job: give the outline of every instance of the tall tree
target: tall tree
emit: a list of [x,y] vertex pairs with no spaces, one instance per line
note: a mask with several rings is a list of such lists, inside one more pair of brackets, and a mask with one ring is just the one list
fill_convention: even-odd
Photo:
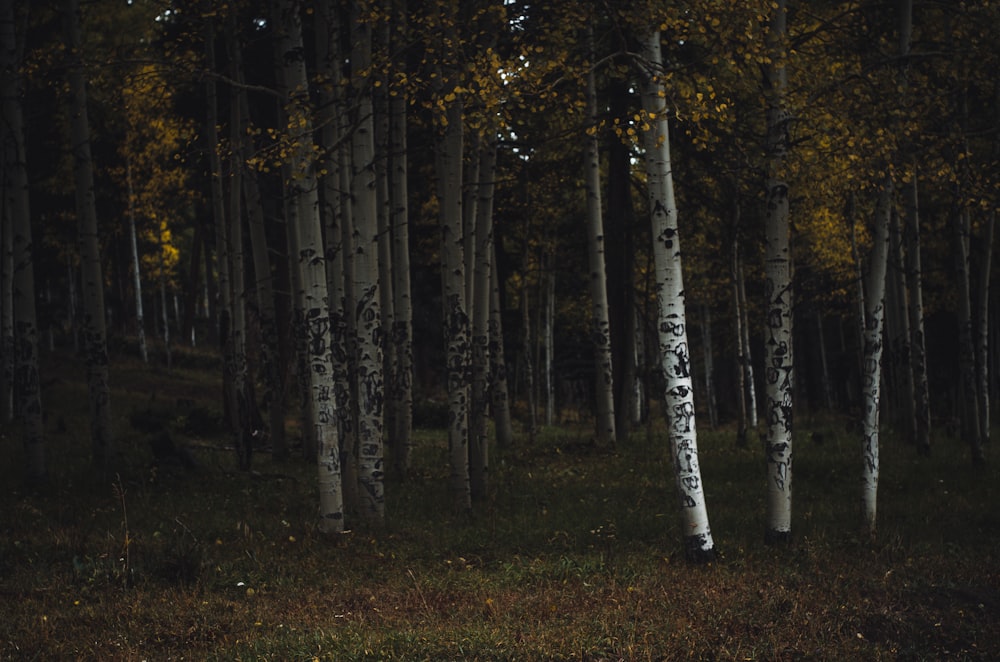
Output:
[[384,399],[383,360],[383,331],[380,308],[378,207],[382,203],[376,197],[377,187],[372,91],[372,28],[363,3],[354,3],[352,7],[351,54],[353,90],[359,118],[351,137],[352,151],[352,173],[351,196],[353,204],[354,240],[353,245],[356,348],[356,388],[358,407],[357,429],[358,435],[358,466],[361,516],[370,522],[381,523],[384,519],[383,417]]
[[289,125],[295,132],[287,136],[290,162],[285,186],[290,198],[287,222],[295,226],[297,243],[290,246],[305,304],[302,323],[297,327],[308,350],[308,375],[312,418],[309,422],[315,432],[319,479],[320,531],[337,532],[344,530],[344,520],[339,443],[333,392],[328,294],[315,173],[312,114],[304,55],[300,6],[298,0],[275,0],[274,12],[278,42],[277,51],[287,94],[285,106]]
[[590,126],[586,142],[585,168],[589,278],[589,286],[592,303],[591,334],[594,345],[595,377],[595,392],[597,401],[596,444],[604,447],[614,445],[616,440],[615,428],[613,375],[606,268],[604,254],[604,235],[599,153],[598,144],[598,118],[596,80],[593,65],[594,60],[593,33],[591,27],[588,33],[591,67],[587,74],[587,109]]
[[[407,130],[407,98],[404,85],[389,95],[389,206],[392,246],[394,314],[391,335],[396,358],[396,368],[388,389],[389,395],[394,401],[393,429],[390,437],[393,448],[393,458],[396,470],[402,477],[408,473],[412,446],[413,372],[412,306],[410,273]],[[390,37],[393,51],[401,63],[405,63],[405,51],[403,47],[407,42],[407,0],[391,0],[393,29]]]
[[46,476],[44,425],[39,375],[34,273],[34,251],[29,203],[23,112],[20,88],[18,48],[13,0],[1,0],[0,5],[0,112],[2,116],[0,143],[2,150],[2,201],[4,237],[4,261],[10,263],[11,292],[4,295],[13,303],[4,308],[5,322],[13,316],[12,343],[3,348],[5,357],[13,350],[12,381],[17,411],[23,423],[23,444],[25,451],[25,477],[28,482],[37,482]]
[[921,258],[918,179],[918,172],[915,165],[910,173],[911,179],[906,188],[904,240],[906,245],[905,256],[906,283],[910,299],[908,309],[911,336],[910,343],[910,355],[914,384],[914,401],[916,432],[916,444],[919,452],[927,455],[930,451],[930,398],[927,368],[927,354],[924,328],[923,281]]
[[93,459],[98,469],[107,470],[113,450],[108,353],[107,348],[103,278],[94,183],[94,168],[91,150],[86,77],[82,55],[82,38],[79,0],[66,0],[63,13],[68,51],[69,107],[79,246],[81,259],[83,307],[81,323],[87,367]]
[[[471,490],[469,468],[468,435],[469,370],[471,353],[469,320],[466,301],[465,274],[466,265],[463,240],[462,183],[464,144],[464,96],[458,62],[439,66],[434,79],[434,95],[438,110],[436,117],[435,164],[440,219],[443,291],[443,318],[446,352],[446,375],[449,404],[448,433],[450,476],[449,485],[452,507],[457,513],[471,510]],[[458,3],[454,0],[442,0],[432,11],[433,28],[438,32],[438,50],[443,53],[451,52],[459,46],[456,22],[459,16]]]
[[647,183],[654,244],[655,283],[658,312],[659,355],[665,380],[665,396],[669,438],[676,482],[681,502],[685,556],[693,562],[710,562],[716,555],[710,530],[698,456],[694,401],[686,327],[686,314],[676,206],[671,165],[668,118],[660,31],[654,31],[643,39],[643,54],[648,70],[642,93],[643,109],[650,128],[645,133]]
[[767,455],[767,520],[765,537],[768,542],[780,542],[790,537],[792,504],[792,415],[793,379],[792,316],[792,269],[789,245],[789,188],[785,174],[785,161],[789,146],[789,128],[790,114],[786,105],[787,71],[786,60],[787,19],[786,0],[776,0],[767,32],[767,39],[770,62],[765,66],[764,89],[767,112],[766,166],[767,178],[765,233],[766,237],[766,274],[765,291],[767,310],[765,349],[765,370],[767,425],[766,451]]
[[865,313],[864,322],[863,397],[862,424],[862,497],[864,524],[870,536],[874,537],[876,532],[877,494],[880,467],[879,462],[879,420],[881,365],[883,346],[884,305],[889,244],[889,225],[893,184],[891,177],[887,176],[880,187],[874,223],[873,239],[864,286]]

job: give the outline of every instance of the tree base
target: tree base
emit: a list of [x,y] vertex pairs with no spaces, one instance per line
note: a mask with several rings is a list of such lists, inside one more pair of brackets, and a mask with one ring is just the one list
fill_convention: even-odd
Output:
[[713,562],[716,558],[716,552],[713,544],[709,541],[706,548],[706,535],[694,535],[686,538],[684,542],[685,552],[685,558],[689,563],[701,565]]
[[791,530],[786,530],[782,531],[769,529],[765,531],[764,541],[768,545],[787,545],[791,540]]

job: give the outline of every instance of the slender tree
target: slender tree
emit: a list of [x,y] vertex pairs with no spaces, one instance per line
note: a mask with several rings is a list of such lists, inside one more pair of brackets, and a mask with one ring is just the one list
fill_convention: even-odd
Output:
[[355,6],[351,35],[354,90],[359,119],[352,136],[352,177],[351,196],[353,204],[354,234],[353,258],[354,266],[353,290],[355,299],[356,369],[358,464],[361,516],[368,521],[380,524],[384,519],[383,419],[384,399],[383,362],[383,329],[381,319],[379,284],[379,243],[377,184],[371,75],[372,30],[367,17],[360,15],[361,7]]
[[889,219],[891,212],[892,178],[886,177],[880,188],[876,212],[872,245],[864,284],[865,298],[863,378],[862,443],[862,500],[864,524],[870,536],[874,537],[876,533],[877,493],[879,474],[879,419],[881,366],[883,346],[884,306],[889,239]]
[[300,7],[298,0],[274,0],[279,60],[287,91],[286,108],[289,125],[294,131],[289,138],[290,162],[285,186],[290,197],[288,222],[296,227],[295,243],[290,248],[299,276],[298,281],[305,307],[302,322],[297,328],[308,351],[308,377],[312,420],[308,422],[314,428],[319,478],[320,531],[337,532],[344,530],[344,520],[339,443],[333,394],[328,293],[315,172],[312,115],[304,56]]
[[642,93],[643,107],[650,128],[645,134],[647,183],[654,244],[655,282],[658,311],[659,354],[665,380],[666,410],[673,468],[681,503],[685,556],[693,562],[711,561],[715,556],[714,542],[711,535],[697,449],[694,402],[686,328],[686,316],[681,257],[670,155],[668,112],[665,106],[666,90],[662,81],[663,67],[660,32],[656,31],[644,37],[642,54],[649,69]]
[[94,185],[94,168],[91,151],[86,78],[81,54],[82,42],[79,0],[65,0],[64,15],[69,61],[68,74],[72,148],[76,206],[82,277],[83,311],[81,325],[87,366],[93,460],[100,470],[107,470],[113,450],[109,373],[104,300],[104,282],[101,262],[100,243]]
[[766,243],[765,293],[767,309],[765,348],[765,370],[767,429],[766,445],[767,463],[767,520],[765,537],[768,542],[779,542],[789,538],[791,531],[792,494],[792,403],[793,393],[792,298],[791,257],[789,243],[789,188],[785,176],[785,161],[789,146],[789,126],[790,114],[786,106],[787,70],[785,65],[786,15],[786,0],[778,0],[774,6],[767,34],[767,40],[771,61],[765,68],[764,87],[767,115],[766,167],[767,171],[767,203],[765,225]]
[[[603,447],[614,445],[616,440],[614,406],[614,393],[607,281],[604,253],[604,235],[598,135],[598,110],[595,72],[592,65],[587,74],[587,107],[590,126],[586,141],[585,168],[589,278],[591,301],[591,335],[594,345],[595,377],[595,392],[597,400],[596,443]],[[592,63],[594,59],[592,27],[588,32]]]

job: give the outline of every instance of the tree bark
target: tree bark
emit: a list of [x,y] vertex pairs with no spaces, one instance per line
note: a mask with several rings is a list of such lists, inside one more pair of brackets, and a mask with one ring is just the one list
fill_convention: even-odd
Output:
[[489,327],[492,261],[493,251],[493,200],[496,172],[496,144],[492,139],[481,144],[479,173],[481,181],[478,187],[478,197],[475,233],[474,260],[474,275],[472,335],[472,410],[470,414],[470,446],[469,451],[471,495],[474,500],[482,500],[487,496],[489,488],[489,471],[488,402],[490,331]]
[[379,243],[377,181],[375,168],[374,127],[371,82],[366,73],[370,69],[372,44],[371,25],[355,13],[351,35],[352,49],[351,63],[357,75],[353,86],[359,119],[352,136],[352,193],[355,244],[353,248],[356,333],[356,386],[359,411],[357,420],[358,442],[358,470],[361,516],[368,522],[381,525],[384,521],[383,416],[384,405],[383,342],[379,287]]
[[71,133],[77,218],[81,262],[83,309],[81,323],[86,359],[90,411],[93,460],[100,471],[108,471],[113,449],[108,354],[107,349],[103,278],[100,251],[100,241],[96,207],[87,102],[86,82],[81,57],[82,41],[78,0],[67,0],[65,8],[66,36],[70,60],[68,72],[70,99]]
[[[404,478],[409,472],[412,447],[413,368],[412,317],[409,238],[407,125],[407,99],[404,89],[389,97],[389,170],[390,224],[392,232],[392,246],[394,314],[391,336],[396,355],[396,366],[389,389],[395,413],[391,440],[396,471]],[[406,39],[407,0],[393,0],[392,7],[395,30],[391,37],[394,51],[401,52]]]
[[136,329],[139,352],[143,362],[148,364],[148,354],[144,327],[141,278],[140,263],[137,244],[135,210],[135,197],[133,185],[131,162],[127,156],[126,173],[128,208],[128,225],[130,244],[130,251],[136,311]]
[[[612,447],[616,442],[614,407],[614,389],[606,269],[604,253],[604,233],[598,138],[597,97],[595,75],[592,66],[587,75],[587,105],[590,128],[587,133],[585,158],[586,214],[588,244],[589,285],[592,309],[591,316],[591,331],[594,353],[596,408],[597,412],[595,441],[599,447]],[[591,28],[588,34],[592,62],[594,58],[593,34]]]
[[288,126],[301,128],[301,133],[292,136],[289,174],[285,185],[291,197],[288,222],[297,226],[296,238],[299,242],[289,247],[300,274],[301,299],[305,302],[304,319],[298,330],[304,337],[309,359],[308,372],[312,419],[310,423],[315,431],[317,460],[319,479],[320,529],[323,533],[344,531],[344,519],[341,483],[340,451],[333,393],[328,295],[313,155],[312,127],[308,80],[305,67],[299,3],[295,0],[276,0],[275,13],[279,41],[278,48],[284,81],[287,88],[287,106]]
[[496,245],[492,242],[490,265],[490,310],[489,333],[490,385],[497,446],[508,449],[513,446],[514,441],[509,399],[506,359],[505,358],[500,287],[497,266]]
[[879,476],[879,417],[881,366],[883,346],[884,308],[889,241],[889,225],[891,212],[892,178],[887,176],[880,190],[876,212],[873,239],[864,286],[865,315],[864,333],[862,437],[862,500],[864,524],[869,535],[874,538],[877,528],[877,492]]
[[676,483],[680,495],[686,557],[694,563],[714,560],[715,550],[710,530],[697,450],[694,404],[686,328],[686,314],[676,208],[671,167],[667,112],[664,103],[666,92],[662,83],[663,64],[659,32],[655,31],[645,37],[643,54],[651,70],[642,92],[643,108],[651,128],[645,134],[647,179],[654,248],[660,360],[666,382],[666,408],[670,443]]
[[908,309],[911,336],[910,345],[911,368],[914,376],[914,397],[916,432],[916,445],[919,452],[927,455],[930,451],[930,402],[924,327],[921,255],[919,231],[919,215],[918,174],[914,166],[911,183],[906,187],[907,196],[904,238],[906,245],[906,281],[910,299]]
[[[464,150],[463,127],[463,99],[458,72],[450,68],[440,67],[435,82],[435,95],[443,106],[436,120],[435,164],[440,212],[441,247],[443,279],[443,313],[446,356],[446,379],[449,402],[448,438],[450,475],[449,488],[453,510],[458,514],[471,511],[471,493],[468,444],[468,404],[470,388],[470,323],[467,311],[465,284],[465,260],[463,239],[462,168]],[[437,29],[454,33],[449,23],[457,13],[457,3],[453,1],[440,9]]]
[[785,66],[786,0],[779,0],[775,3],[767,38],[768,48],[772,62],[766,66],[764,88],[767,111],[767,139],[766,143],[767,183],[765,292],[767,311],[765,349],[765,380],[767,423],[766,449],[768,486],[766,540],[771,543],[787,540],[791,533],[792,495],[793,393],[794,365],[792,335],[792,267],[789,240],[789,191],[785,176],[785,162],[789,146],[789,113],[786,107],[787,74]]

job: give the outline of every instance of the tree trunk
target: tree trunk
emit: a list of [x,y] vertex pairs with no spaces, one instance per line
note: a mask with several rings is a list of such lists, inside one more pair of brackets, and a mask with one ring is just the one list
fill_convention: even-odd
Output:
[[[240,147],[246,135],[245,124],[247,120],[243,115],[240,100],[241,93],[237,86],[230,86],[230,124],[229,131],[230,157],[228,226],[231,296],[232,307],[231,328],[233,371],[233,384],[236,426],[233,431],[240,469],[249,470],[252,462],[253,438],[251,427],[251,404],[249,397],[252,385],[249,381],[247,357],[246,280],[243,233],[243,161]],[[230,64],[230,75],[233,80],[240,81],[242,77],[242,52],[236,32],[235,17],[231,14],[225,40]],[[165,320],[165,338],[169,348],[169,338]]]
[[880,191],[876,212],[872,246],[864,288],[865,312],[864,337],[862,434],[862,498],[864,523],[868,533],[873,539],[877,529],[877,493],[879,474],[879,418],[881,363],[883,346],[884,307],[889,241],[889,225],[891,212],[892,178],[887,176]]
[[915,400],[915,385],[912,368],[910,339],[909,310],[905,283],[902,238],[898,215],[892,212],[890,220],[890,254],[887,275],[887,311],[889,315],[887,330],[895,394],[897,428],[906,444],[915,445],[917,432]]
[[148,364],[148,356],[144,326],[140,264],[137,244],[135,210],[135,196],[133,186],[131,161],[127,156],[126,173],[128,208],[128,216],[131,262],[133,274],[133,284],[135,297],[136,315],[136,328],[139,351],[143,362]]
[[328,295],[313,157],[312,127],[308,80],[305,65],[298,0],[276,0],[278,52],[287,93],[288,126],[301,128],[301,134],[296,136],[291,149],[289,175],[285,185],[291,197],[288,222],[295,225],[298,244],[290,246],[299,274],[301,298],[306,304],[303,322],[298,328],[308,349],[308,372],[312,419],[310,423],[315,431],[319,486],[319,528],[323,533],[344,531],[344,522],[339,443],[333,389],[330,344]]
[[744,331],[743,324],[746,316],[744,308],[745,303],[744,298],[741,294],[742,278],[742,267],[740,259],[739,229],[738,229],[740,209],[738,202],[734,204],[733,241],[731,251],[731,271],[733,304],[734,340],[734,345],[736,360],[735,370],[736,374],[737,424],[736,445],[741,448],[745,448],[748,444],[747,436],[748,424],[746,370],[747,357],[744,353]]
[[[268,243],[263,203],[256,170],[253,166],[246,166],[254,149],[251,136],[245,131],[238,145],[241,153],[243,195],[246,207],[254,274],[259,327],[261,336],[260,351],[260,362],[265,371],[264,390],[262,398],[269,415],[269,434],[272,458],[279,461],[287,458],[289,454],[285,425],[284,377],[275,296],[275,288]],[[246,90],[240,90],[239,101],[243,118],[250,120],[249,107]]]
[[[412,446],[413,373],[412,306],[410,279],[407,134],[407,97],[401,88],[389,100],[390,125],[389,130],[390,223],[392,232],[392,247],[394,314],[391,336],[396,355],[396,367],[389,390],[395,413],[391,440],[396,471],[404,478],[409,472]],[[391,37],[394,51],[401,50],[406,41],[407,0],[394,0],[392,17],[396,30]]]
[[543,366],[545,398],[545,425],[550,426],[554,425],[555,411],[555,394],[553,374],[555,301],[556,272],[552,263],[553,259],[550,254],[547,266],[542,276],[544,280],[544,296],[543,327],[542,331],[544,350],[544,362]]
[[493,201],[496,173],[496,143],[491,140],[481,145],[479,173],[481,181],[478,187],[478,194],[474,254],[474,275],[472,337],[472,407],[470,414],[470,443],[469,452],[471,493],[473,500],[482,500],[487,496],[489,488],[489,443],[487,418],[488,402],[490,322],[490,279],[492,268],[493,244]]
[[717,403],[715,394],[714,371],[714,362],[712,342],[711,313],[709,306],[701,305],[702,316],[701,333],[705,386],[710,425],[713,430],[717,428],[719,423],[718,418]]
[[10,285],[9,293],[5,291],[4,325],[12,327],[5,334],[4,356],[9,358],[8,349],[14,349],[10,383],[17,403],[6,407],[15,410],[23,423],[23,444],[25,455],[25,478],[29,484],[41,482],[47,474],[43,415],[39,374],[32,232],[29,202],[29,189],[24,138],[24,122],[18,82],[19,62],[12,1],[4,0],[0,4],[0,112],[2,116],[2,208],[3,212],[5,279]]
[[995,220],[995,211],[991,211],[986,217],[982,234],[979,244],[980,250],[977,306],[976,351],[977,392],[979,409],[979,436],[981,445],[988,444],[990,439],[990,398],[989,357],[989,291]]
[[681,501],[685,555],[692,562],[707,562],[714,559],[715,551],[710,529],[700,472],[696,436],[695,413],[686,328],[686,315],[677,219],[671,167],[667,113],[664,103],[666,91],[662,82],[663,65],[659,32],[655,31],[644,39],[644,55],[652,70],[643,88],[643,108],[652,128],[645,133],[647,179],[654,246],[660,359],[666,382],[666,409],[673,467]]
[[[449,402],[448,440],[450,473],[449,488],[453,510],[458,513],[471,511],[471,494],[468,443],[468,419],[470,344],[469,318],[467,312],[465,284],[465,260],[463,240],[462,180],[463,146],[463,97],[457,72],[450,70],[437,72],[434,94],[444,107],[436,119],[437,135],[435,147],[435,164],[440,212],[441,245],[443,280],[443,314],[446,351],[446,379]],[[457,2],[449,2],[447,10],[442,7],[439,30],[457,13]]]
[[352,412],[353,402],[351,386],[354,342],[348,340],[349,330],[354,328],[354,323],[348,319],[352,297],[348,294],[347,266],[352,228],[350,202],[350,157],[343,130],[348,120],[346,107],[341,36],[341,15],[332,2],[319,2],[318,17],[320,29],[316,29],[318,74],[324,83],[318,90],[321,139],[324,149],[320,181],[321,216],[324,228],[325,254],[331,330],[331,358],[333,374],[335,408],[341,449],[342,480],[344,501],[349,510],[357,506],[359,491],[354,453],[355,439]]
[[765,224],[766,246],[765,291],[767,315],[765,346],[765,380],[767,423],[766,447],[768,486],[766,540],[771,543],[787,540],[791,533],[792,493],[793,352],[792,341],[792,268],[789,241],[789,193],[785,175],[785,162],[789,146],[789,113],[785,105],[787,74],[783,61],[785,56],[786,22],[785,0],[777,0],[766,39],[773,63],[766,66],[764,88],[767,111],[767,207]]
[[958,291],[958,333],[961,427],[962,440],[970,445],[973,464],[982,464],[985,460],[980,434],[980,421],[981,415],[977,393],[975,349],[972,314],[969,238],[969,210],[960,208],[955,214],[953,225],[953,243]]
[[[383,364],[383,339],[379,287],[379,242],[377,186],[375,166],[373,107],[370,78],[359,78],[354,81],[355,102],[359,110],[359,122],[352,135],[352,193],[355,244],[353,248],[356,333],[356,386],[359,411],[357,420],[358,442],[358,470],[361,516],[370,523],[380,524],[384,523],[383,416],[384,399]],[[358,76],[365,76],[371,65],[372,36],[370,24],[355,14],[351,33],[352,51],[351,62]]]
[[500,291],[501,284],[498,277],[496,250],[495,243],[491,243],[490,274],[490,309],[489,332],[490,385],[497,446],[504,448],[511,448],[514,442],[509,399],[506,360],[505,356]]
[[906,247],[906,281],[910,299],[908,309],[911,336],[910,347],[911,367],[914,379],[914,400],[916,431],[916,445],[919,453],[930,454],[930,409],[926,351],[924,335],[924,322],[922,288],[921,252],[919,233],[919,221],[918,174],[914,167],[911,181],[907,187],[906,219],[904,232]]
[[744,380],[748,423],[751,430],[756,430],[758,426],[758,413],[756,385],[750,342],[749,319],[749,309],[745,285],[745,271],[743,267],[742,259],[739,259],[737,274],[737,285],[741,318],[740,328],[741,332],[740,341],[742,356],[742,369],[744,373]]
[[[588,245],[589,284],[592,305],[591,330],[594,351],[596,407],[597,411],[596,430],[596,444],[601,447],[613,446],[616,442],[614,407],[614,388],[606,271],[604,253],[604,237],[600,166],[597,129],[598,117],[595,75],[592,67],[587,73],[587,99],[588,117],[591,128],[587,131],[585,160],[586,214]],[[588,33],[592,62],[594,58],[593,47],[593,35],[591,29]]]
[[93,458],[98,469],[106,472],[113,451],[108,356],[107,347],[103,281],[91,151],[85,74],[80,60],[82,43],[78,0],[67,0],[65,15],[70,64],[68,72],[70,97],[71,137],[73,158],[76,205],[81,262],[83,305],[82,329],[87,367]]

